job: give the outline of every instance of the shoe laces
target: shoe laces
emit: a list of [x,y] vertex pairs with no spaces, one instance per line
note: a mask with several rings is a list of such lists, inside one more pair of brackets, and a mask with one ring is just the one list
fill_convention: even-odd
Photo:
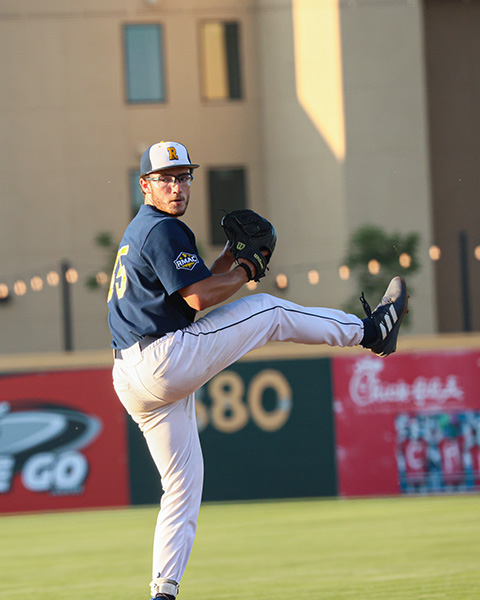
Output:
[[359,299],[360,299],[361,302],[364,310],[366,314],[367,318],[370,318],[372,314],[372,311],[370,306],[368,302],[365,297],[363,290],[362,293]]

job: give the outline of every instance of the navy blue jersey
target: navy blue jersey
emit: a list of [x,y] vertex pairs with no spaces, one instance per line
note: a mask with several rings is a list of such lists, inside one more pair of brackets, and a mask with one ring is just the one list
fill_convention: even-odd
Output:
[[153,206],[143,205],[127,228],[120,244],[110,286],[108,299],[109,313],[108,321],[112,337],[112,347],[116,349],[125,349],[146,336],[159,336],[185,327],[194,321],[196,313],[185,301],[178,290],[208,277],[212,274],[199,256],[193,232],[179,219],[160,212]]

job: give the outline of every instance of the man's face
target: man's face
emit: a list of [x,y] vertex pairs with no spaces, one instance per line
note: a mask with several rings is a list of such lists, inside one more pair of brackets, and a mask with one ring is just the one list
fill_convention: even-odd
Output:
[[[186,211],[189,202],[191,181],[187,176],[191,173],[189,167],[175,167],[150,174],[140,179],[140,185],[145,195],[145,203],[155,206],[159,210],[172,216],[178,217],[183,215]],[[187,181],[179,181],[178,177],[182,177]],[[174,181],[173,176],[177,177]]]

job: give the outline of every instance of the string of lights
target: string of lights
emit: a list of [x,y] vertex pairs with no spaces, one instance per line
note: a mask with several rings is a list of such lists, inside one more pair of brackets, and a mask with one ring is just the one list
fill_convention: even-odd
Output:
[[[282,290],[288,288],[289,279],[287,274],[283,272],[279,272],[275,277],[275,283],[277,288]],[[317,269],[312,268],[307,271],[307,278],[310,285],[317,285],[320,281],[320,274]],[[438,245],[431,245],[428,250],[429,257],[432,261],[436,262],[441,259],[442,252]],[[377,259],[372,259],[367,263],[367,268],[370,274],[377,275],[381,272],[381,264]],[[412,257],[406,252],[399,254],[398,261],[402,268],[407,269],[411,267],[412,261]],[[351,274],[351,270],[348,265],[343,264],[338,269],[338,277],[343,281],[349,281]],[[474,256],[476,260],[480,261],[480,245],[475,247],[474,252]],[[252,281],[247,284],[248,290],[255,290],[258,284]]]
[[[275,284],[278,289],[285,289],[288,287],[289,279],[287,274],[283,272],[279,272],[275,277]],[[314,268],[310,268],[306,273],[308,281],[310,285],[317,285],[320,281],[320,274],[318,270]],[[372,259],[367,263],[367,268],[370,274],[377,275],[381,272],[381,264],[377,259]],[[343,281],[349,281],[351,274],[351,270],[348,265],[344,264],[338,268],[338,277]],[[405,269],[409,269],[412,263],[412,258],[409,254],[404,252],[399,255],[398,260],[401,267]],[[438,261],[441,257],[441,251],[438,246],[432,245],[428,251],[429,256],[432,261]],[[248,290],[255,290],[258,284],[252,281],[247,284]],[[476,246],[474,253],[475,258],[480,261],[480,246]]]
[[[30,292],[37,293],[49,287],[59,287],[62,275],[59,268],[54,268],[50,266],[43,269],[38,269],[36,273],[29,275],[23,274],[16,276],[5,278],[0,277],[0,300],[5,300],[14,295],[20,297]],[[287,289],[289,280],[288,274],[281,267],[275,277],[275,283],[278,289]],[[80,279],[79,269],[72,266],[65,271],[65,279],[69,285],[77,284]],[[309,285],[317,285],[320,281],[320,274],[317,269],[307,266],[306,275]],[[106,287],[110,280],[110,275],[101,270],[96,272],[95,277],[98,287]],[[428,250],[429,258],[435,262],[440,260],[442,255],[440,247],[432,244]],[[338,277],[343,281],[349,281],[351,274],[350,268],[345,264],[338,267]],[[369,273],[376,275],[381,272],[381,263],[375,259],[371,259],[367,266]],[[412,260],[411,255],[402,252],[399,256],[399,263],[402,268],[407,269],[411,266]],[[474,248],[474,258],[480,262],[480,245]],[[249,290],[255,290],[258,284],[252,280],[246,285]],[[91,268],[87,274],[91,275]]]
[[[74,285],[80,280],[79,270],[71,265],[63,274],[60,268],[55,268],[49,267],[42,269],[37,269],[36,273],[32,275],[25,275],[25,273],[9,278],[0,278],[0,300],[4,301],[13,295],[19,297],[25,296],[29,292],[37,293],[49,288],[54,288],[59,286],[64,275],[67,284]],[[105,287],[108,283],[110,279],[109,275],[103,271],[98,271],[95,276],[97,283],[100,287]]]

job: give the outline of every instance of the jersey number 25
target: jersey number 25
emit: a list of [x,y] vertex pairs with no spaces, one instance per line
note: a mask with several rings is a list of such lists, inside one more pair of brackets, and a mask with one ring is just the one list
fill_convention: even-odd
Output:
[[125,266],[122,262],[123,257],[128,254],[129,248],[129,244],[120,248],[118,252],[113,270],[107,301],[108,303],[111,299],[115,291],[119,300],[124,296],[127,285],[127,275]]

